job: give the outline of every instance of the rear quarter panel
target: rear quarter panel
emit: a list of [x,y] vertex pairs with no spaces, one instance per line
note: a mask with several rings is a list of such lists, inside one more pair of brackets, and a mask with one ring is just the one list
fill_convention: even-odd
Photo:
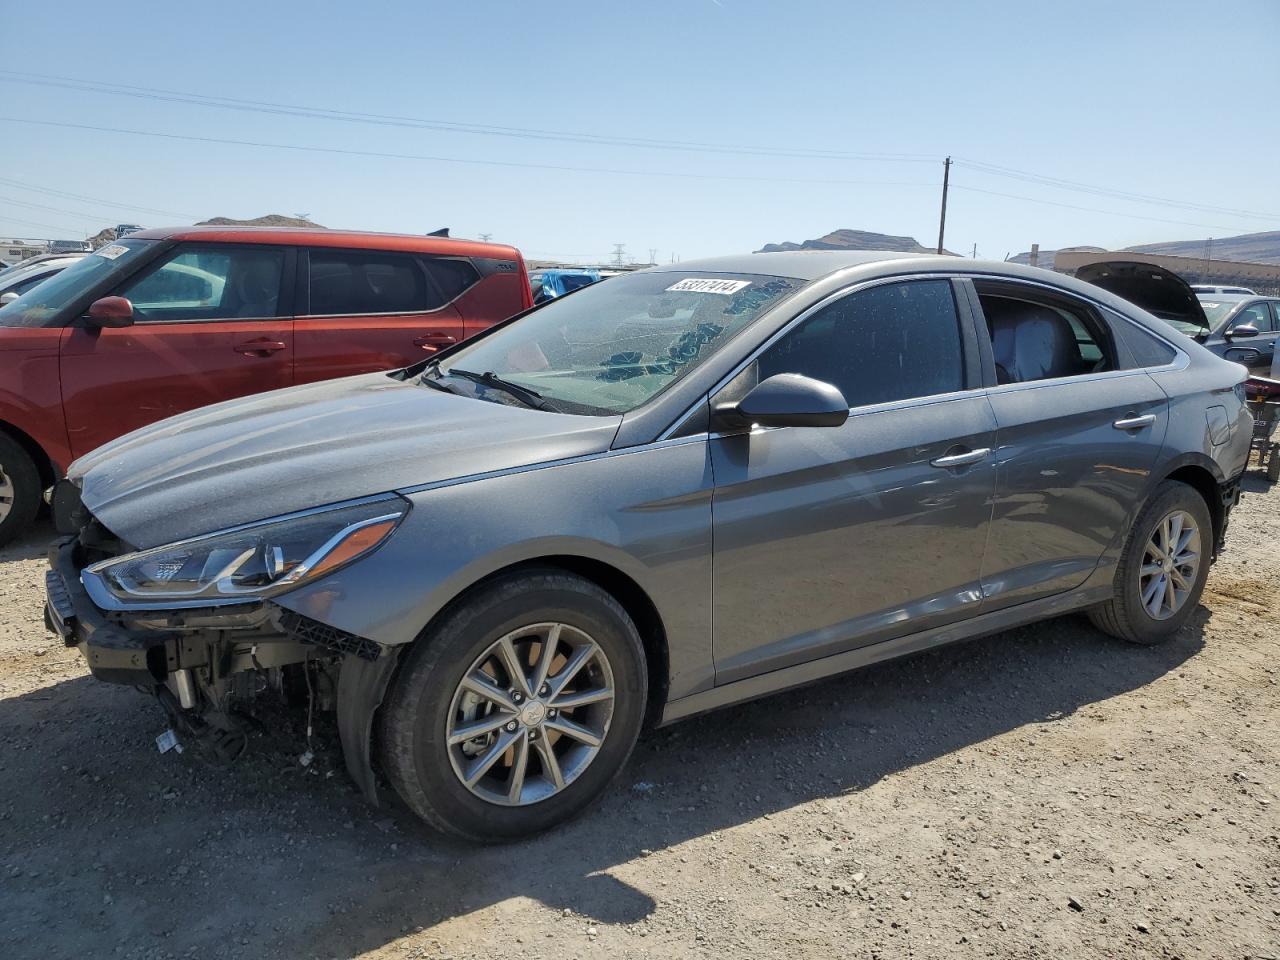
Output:
[[368,558],[314,584],[278,598],[278,604],[335,627],[391,646],[412,643],[445,605],[484,577],[517,563],[557,556],[585,558],[609,565],[634,580],[653,603],[664,626],[670,656],[669,697],[678,698],[711,687],[713,676],[711,641],[711,470],[705,438],[692,438],[434,487],[407,494],[414,508],[388,542]]

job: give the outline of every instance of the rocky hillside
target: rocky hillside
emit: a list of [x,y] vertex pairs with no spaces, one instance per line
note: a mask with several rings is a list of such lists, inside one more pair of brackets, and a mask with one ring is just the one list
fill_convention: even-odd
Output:
[[758,252],[772,252],[802,250],[885,250],[899,252],[932,253],[936,248],[922,246],[913,237],[888,235],[866,231],[847,229],[838,229],[820,238],[797,243],[789,241],[765,244]]
[[[1280,230],[1213,239],[1210,254],[1212,259],[1273,264],[1280,264]],[[1126,247],[1121,251],[1194,257],[1203,257],[1205,250],[1205,239],[1174,241]],[[1053,269],[1055,251],[1041,250],[1039,256],[1039,265],[1048,269]],[[1106,252],[1107,248],[1092,246],[1075,246],[1060,249],[1065,252]],[[1028,263],[1029,253],[1024,252],[1010,258],[1011,262]]]
[[274,214],[270,214],[247,220],[243,220],[224,217],[215,217],[205,221],[201,221],[197,225],[232,226],[261,226],[307,228],[324,228],[320,224],[305,219]]

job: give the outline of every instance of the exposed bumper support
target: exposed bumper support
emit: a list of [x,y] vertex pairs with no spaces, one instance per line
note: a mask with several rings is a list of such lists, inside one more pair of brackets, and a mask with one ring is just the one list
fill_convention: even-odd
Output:
[[371,805],[378,806],[377,790],[371,761],[372,727],[374,716],[384,697],[398,660],[401,647],[383,649],[382,655],[373,661],[350,654],[344,656],[338,682],[337,701],[337,720],[344,759],[349,773]]

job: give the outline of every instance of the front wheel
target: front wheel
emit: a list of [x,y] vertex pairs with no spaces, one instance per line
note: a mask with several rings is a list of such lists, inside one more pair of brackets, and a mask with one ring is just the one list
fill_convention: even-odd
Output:
[[1199,600],[1207,578],[1214,533],[1207,505],[1199,493],[1188,485],[1172,480],[1161,484],[1134,524],[1117,568],[1112,598],[1089,612],[1095,626],[1120,639],[1149,646],[1171,638],[1189,618]]
[[409,807],[435,828],[474,840],[489,842],[516,838],[547,829],[576,814],[602,794],[628,758],[642,725],[648,680],[643,647],[634,623],[614,598],[589,581],[556,571],[517,574],[490,584],[457,606],[411,649],[383,709],[381,747],[383,769]]
[[40,473],[31,457],[22,446],[7,435],[0,434],[0,545],[7,543],[27,530],[36,516],[40,505]]

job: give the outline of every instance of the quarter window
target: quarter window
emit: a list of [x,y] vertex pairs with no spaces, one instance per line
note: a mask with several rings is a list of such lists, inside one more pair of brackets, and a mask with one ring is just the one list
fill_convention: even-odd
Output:
[[118,293],[132,302],[136,319],[143,321],[211,320],[241,318],[271,318],[279,315],[278,309],[285,251],[269,248],[196,248],[184,247],[139,278],[126,283]]
[[312,249],[309,258],[309,313],[315,316],[412,313],[433,309],[441,305],[440,297],[428,286],[425,275],[415,257],[405,255]]
[[443,258],[424,258],[423,263],[442,295],[444,302],[453,300],[476,282],[480,276],[473,265],[466,260]]
[[964,388],[964,365],[958,317],[949,280],[925,280],[886,284],[846,296],[813,314],[762,354],[756,366],[759,382],[779,373],[797,373],[837,386],[853,407],[959,391]]
[[1036,295],[1002,287],[992,291],[979,287],[979,297],[992,344],[997,382],[1001,384],[1029,382],[1067,377],[1115,369],[1109,343],[1100,330],[1098,321],[1082,308],[1066,305],[1056,300],[1041,300]]

